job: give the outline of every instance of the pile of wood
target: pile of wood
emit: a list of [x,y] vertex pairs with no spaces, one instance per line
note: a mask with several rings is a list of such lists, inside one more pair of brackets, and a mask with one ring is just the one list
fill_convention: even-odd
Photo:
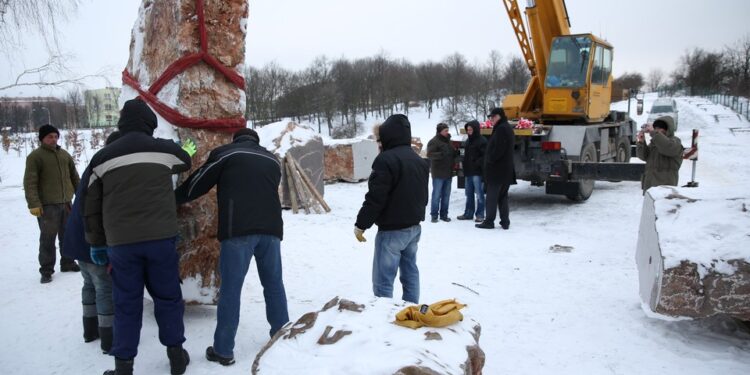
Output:
[[307,215],[312,211],[318,214],[325,212],[330,212],[331,210],[314,184],[301,167],[295,158],[290,154],[286,154],[283,163],[291,200],[292,210],[295,215],[302,209]]

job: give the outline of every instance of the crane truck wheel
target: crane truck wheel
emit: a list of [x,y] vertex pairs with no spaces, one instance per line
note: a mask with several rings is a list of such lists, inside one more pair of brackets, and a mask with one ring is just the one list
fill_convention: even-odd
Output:
[[[577,180],[578,184],[578,191],[573,194],[566,194],[566,197],[572,201],[579,202],[587,200],[592,194],[594,187],[594,180]],[[597,162],[596,149],[594,144],[589,143],[582,148],[580,160],[582,162]]]
[[617,151],[615,161],[619,163],[629,163],[631,154],[630,140],[626,137],[621,137],[618,141],[617,147]]

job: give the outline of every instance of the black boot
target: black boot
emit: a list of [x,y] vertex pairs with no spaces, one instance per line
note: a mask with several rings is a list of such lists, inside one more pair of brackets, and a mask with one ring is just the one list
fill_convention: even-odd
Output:
[[83,317],[83,338],[86,343],[91,342],[99,338],[98,325],[98,317],[94,316],[95,317]]
[[110,327],[99,327],[99,336],[101,339],[101,349],[104,354],[107,354],[111,350],[113,338],[113,329],[110,325]]
[[183,348],[181,344],[177,346],[167,347],[167,354],[169,359],[171,372],[172,375],[181,375],[185,373],[186,368],[190,361],[189,355],[187,351]]
[[119,358],[115,358],[115,370],[108,370],[103,373],[103,375],[133,375],[133,367],[134,363],[133,359],[127,360],[121,359]]

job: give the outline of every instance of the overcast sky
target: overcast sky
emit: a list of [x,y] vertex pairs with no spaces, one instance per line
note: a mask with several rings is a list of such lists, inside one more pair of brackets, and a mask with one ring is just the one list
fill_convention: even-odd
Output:
[[[304,69],[316,56],[325,55],[331,58],[354,58],[374,55],[382,51],[392,58],[404,58],[414,63],[441,60],[448,55],[459,51],[472,63],[484,62],[492,49],[506,56],[521,54],[501,0],[259,0],[250,2],[246,64],[259,67],[271,61],[293,70]],[[656,67],[671,72],[685,51],[697,47],[716,51],[744,37],[750,37],[750,0],[567,0],[572,33],[594,33],[614,44],[614,75],[635,71],[645,74]],[[72,64],[75,71],[85,75],[107,69],[112,85],[120,86],[120,74],[128,59],[131,30],[136,18],[140,0],[83,0],[76,14],[60,26],[62,44],[66,50],[76,56]],[[14,54],[10,62],[1,62],[6,68],[0,74],[0,86],[7,84],[22,68],[39,65],[46,58],[37,37],[27,36],[24,50]],[[0,95],[47,95],[51,92],[33,88],[4,91]],[[87,83],[92,88],[104,87],[106,82],[97,81]],[[519,0],[519,5],[525,8],[527,1]]]

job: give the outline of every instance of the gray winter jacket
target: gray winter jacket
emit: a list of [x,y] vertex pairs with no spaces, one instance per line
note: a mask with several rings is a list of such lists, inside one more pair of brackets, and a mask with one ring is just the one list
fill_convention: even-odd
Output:
[[666,136],[656,131],[651,131],[651,142],[647,146],[644,141],[638,142],[636,146],[636,154],[638,158],[646,162],[645,172],[642,178],[642,188],[644,192],[654,186],[666,185],[677,186],[679,174],[679,169],[682,163],[683,147],[679,138],[674,135],[674,126],[672,122],[666,121],[668,125],[668,130]]

